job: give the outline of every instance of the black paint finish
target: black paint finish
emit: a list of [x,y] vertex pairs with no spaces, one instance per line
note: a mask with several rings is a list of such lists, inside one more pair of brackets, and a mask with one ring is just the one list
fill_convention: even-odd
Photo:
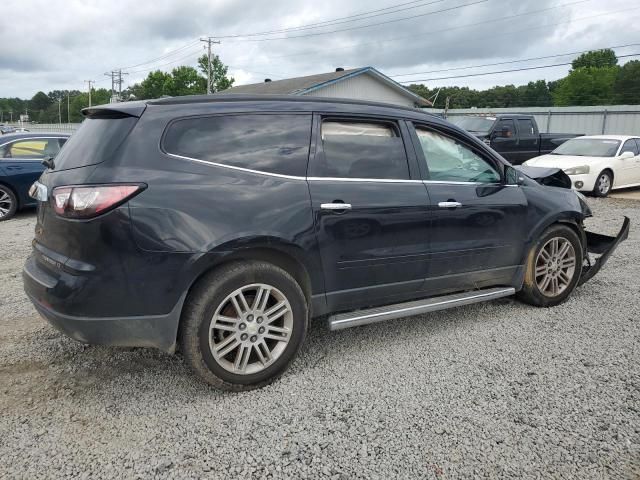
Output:
[[[310,298],[315,316],[484,286],[511,286],[521,289],[524,259],[535,238],[549,225],[561,220],[581,229],[584,216],[590,214],[573,191],[540,185],[527,178],[522,185],[432,183],[427,178],[413,130],[413,121],[447,135],[467,145],[493,165],[503,178],[507,162],[477,139],[442,120],[414,110],[379,104],[290,97],[237,97],[218,99],[214,97],[175,99],[91,108],[88,121],[127,122],[131,128],[107,130],[129,132],[114,147],[102,151],[99,164],[90,160],[69,170],[44,172],[40,180],[51,192],[56,186],[129,182],[145,182],[147,189],[113,211],[89,220],[68,220],[55,215],[50,201],[40,202],[33,254],[24,270],[25,289],[40,311],[69,336],[94,343],[154,346],[170,351],[175,342],[181,304],[193,284],[206,272],[228,260],[267,259],[291,271]],[[243,114],[298,115],[301,128],[308,128],[308,165],[298,165],[290,175],[259,172],[217,164],[225,161],[213,153],[206,159],[180,157],[163,151],[162,140],[168,125],[176,119]],[[408,176],[401,181],[346,178],[313,178],[314,166],[323,153],[319,124],[323,119],[341,117],[394,123],[405,147]],[[324,210],[320,205],[333,202],[352,204],[347,211]],[[463,204],[458,209],[439,208],[438,202],[454,200]],[[244,151],[242,165],[251,163]]]

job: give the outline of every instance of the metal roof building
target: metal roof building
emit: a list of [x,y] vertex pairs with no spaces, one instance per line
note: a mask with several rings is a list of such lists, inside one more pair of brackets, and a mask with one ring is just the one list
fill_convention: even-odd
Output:
[[223,91],[218,94],[282,94],[354,99],[395,104],[408,107],[429,107],[431,103],[372,67],[345,70],[340,68],[333,72],[273,81],[267,79],[261,83],[237,86]]

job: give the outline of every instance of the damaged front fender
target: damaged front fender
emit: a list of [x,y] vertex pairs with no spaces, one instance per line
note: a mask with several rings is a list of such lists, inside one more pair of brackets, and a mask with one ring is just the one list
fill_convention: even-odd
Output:
[[[585,233],[586,241],[585,256],[589,265],[583,267],[581,275],[579,280],[578,285],[582,285],[596,275],[604,265],[620,243],[628,238],[630,223],[630,219],[625,217],[622,227],[617,236],[613,237],[587,231]],[[589,257],[590,254],[601,255],[592,263]]]

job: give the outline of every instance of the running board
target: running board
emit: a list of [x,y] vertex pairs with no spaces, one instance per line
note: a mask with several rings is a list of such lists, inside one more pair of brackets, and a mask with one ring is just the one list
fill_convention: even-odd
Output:
[[331,315],[328,320],[330,330],[338,330],[404,317],[447,309],[455,307],[477,303],[513,295],[515,294],[515,288],[501,288],[484,289],[429,298],[415,301],[358,311]]

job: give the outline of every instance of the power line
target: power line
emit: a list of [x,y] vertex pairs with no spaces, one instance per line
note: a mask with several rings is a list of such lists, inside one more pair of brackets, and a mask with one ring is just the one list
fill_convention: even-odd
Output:
[[[259,42],[285,40],[312,37],[336,33],[373,27],[408,20],[412,20],[423,17],[456,10],[466,7],[488,2],[490,0],[475,0],[475,1],[465,4],[434,11],[412,16],[399,18],[376,23],[339,29],[323,32],[310,33],[301,35],[273,38],[247,39],[238,39],[237,42]],[[590,0],[582,0],[586,2]]]
[[201,52],[201,48],[199,45],[198,48],[192,51],[187,55],[163,64],[143,69],[130,71],[128,72],[132,74],[146,72],[160,69],[165,66],[171,65],[182,61],[192,57],[197,53]]
[[493,63],[460,67],[445,69],[427,71],[390,75],[391,78],[423,74],[428,74],[477,68],[502,65],[532,61],[580,54],[595,50],[623,48],[640,45],[640,43],[604,47],[600,48],[594,48],[587,50],[544,56],[538,57],[534,57],[523,59]]
[[[437,0],[431,1],[423,5],[416,5],[405,8],[397,8],[408,5],[419,3],[423,3],[427,0],[417,0],[379,9],[357,14],[355,14],[330,20],[293,27],[276,30],[267,31],[242,34],[238,34],[218,36],[217,38],[235,38],[257,36],[267,35],[312,29],[322,28],[324,27],[359,21],[380,16],[392,14],[412,9],[420,8],[434,4],[443,2],[448,0]],[[386,11],[385,13],[376,13]]]
[[[488,20],[438,30],[434,30],[424,33],[401,36],[374,42],[364,42],[354,43],[340,47],[332,47],[332,51],[350,49],[356,47],[368,46],[370,45],[379,47],[382,44],[400,41],[410,38],[423,37],[429,37],[438,34],[497,22],[542,13],[556,9],[575,5],[592,1],[593,0],[578,0],[573,2],[552,6],[537,10],[533,10],[521,13]],[[549,25],[545,25],[526,29],[521,29],[518,31],[523,31],[571,23],[575,21],[598,17],[602,16],[602,14],[571,20]],[[320,50],[307,50],[303,52],[292,54],[272,56],[269,58],[285,58],[309,55],[317,52]],[[610,13],[617,13],[630,10],[636,10],[636,7],[619,10]],[[493,35],[489,37],[484,38],[491,38],[497,35]],[[463,41],[467,42],[466,37]]]
[[[407,83],[424,82],[450,79],[474,77],[489,75],[508,73],[514,72],[525,71],[549,68],[571,65],[573,62],[564,62],[566,63],[561,63],[546,65],[531,67],[524,67],[516,69],[512,69],[499,71],[480,73],[461,75],[457,76],[439,77],[427,79],[417,79],[402,81],[399,83]],[[621,55],[617,58],[635,57],[640,55],[640,53],[637,54]]]
[[123,70],[127,70],[159,61],[172,56],[178,52],[182,51],[189,47],[193,46],[199,43],[199,38],[185,45],[176,49],[166,53],[161,56],[152,59],[147,61],[136,64],[123,67],[118,67]]

